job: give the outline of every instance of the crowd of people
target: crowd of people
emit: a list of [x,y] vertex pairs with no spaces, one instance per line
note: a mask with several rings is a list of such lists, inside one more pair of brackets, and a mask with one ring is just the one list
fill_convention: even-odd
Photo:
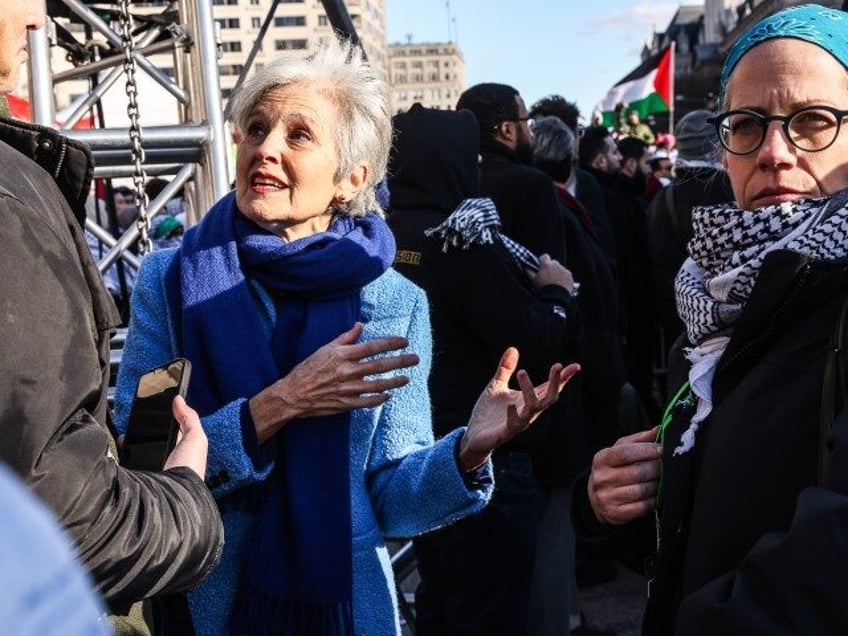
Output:
[[[0,507],[13,524],[5,524],[0,579],[16,592],[0,604],[0,623],[18,634],[398,636],[401,625],[387,539],[412,537],[420,582],[415,594],[414,633],[420,636],[550,636],[602,634],[582,614],[577,586],[613,575],[618,561],[643,573],[649,583],[644,634],[845,633],[848,619],[841,594],[848,563],[848,487],[844,475],[848,365],[843,343],[848,325],[848,139],[842,128],[848,91],[848,15],[817,4],[783,8],[745,32],[727,53],[717,111],[697,110],[680,117],[672,135],[659,135],[623,108],[620,128],[581,124],[577,106],[558,94],[527,105],[516,87],[492,82],[468,87],[451,111],[416,106],[391,116],[386,83],[351,42],[329,38],[307,58],[283,58],[256,71],[232,97],[232,121],[239,138],[234,187],[193,225],[179,196],[150,228],[156,247],[129,278],[117,265],[118,289],[95,266],[101,242],[83,228],[86,216],[108,214],[120,234],[137,219],[137,193],[119,188],[92,199],[89,149],[52,131],[0,118],[0,252],[10,274],[0,284],[6,328],[0,359]],[[117,461],[141,375],[180,356],[194,369],[186,398],[172,403],[180,436],[161,471],[129,471]],[[26,0],[11,0],[0,22],[0,92],[15,87],[21,63],[17,42],[44,23],[43,12]],[[128,329],[111,411],[108,401],[110,334],[123,323]],[[151,179],[146,195],[154,200],[168,183]]]

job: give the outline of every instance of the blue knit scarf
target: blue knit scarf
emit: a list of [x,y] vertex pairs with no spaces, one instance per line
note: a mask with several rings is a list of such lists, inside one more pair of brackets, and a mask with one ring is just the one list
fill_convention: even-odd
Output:
[[[183,353],[194,365],[189,401],[203,416],[238,398],[250,398],[291,371],[295,365],[352,326],[359,317],[361,289],[388,269],[395,252],[394,240],[384,221],[373,213],[361,218],[337,217],[327,231],[288,243],[246,219],[237,209],[233,192],[221,199],[197,226],[185,233],[180,260]],[[260,521],[245,564],[232,619],[232,629],[242,633],[331,636],[352,634],[352,575],[349,446],[350,413],[292,421],[261,447],[247,448],[257,461],[276,451],[274,472],[258,491]],[[260,283],[275,299],[277,319],[270,341],[263,327],[251,280]],[[255,431],[245,430],[245,440],[255,439]]]

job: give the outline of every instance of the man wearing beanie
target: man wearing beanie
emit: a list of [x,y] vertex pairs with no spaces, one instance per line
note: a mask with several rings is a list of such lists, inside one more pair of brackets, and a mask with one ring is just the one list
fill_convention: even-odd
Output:
[[674,129],[676,143],[675,180],[654,196],[647,212],[648,242],[652,275],[655,287],[656,313],[664,340],[664,356],[683,329],[683,324],[677,314],[674,293],[674,278],[687,255],[686,246],[692,235],[692,208],[731,201],[733,197],[729,181],[718,159],[718,138],[714,127],[706,120],[715,114],[708,110],[695,110],[681,118]]

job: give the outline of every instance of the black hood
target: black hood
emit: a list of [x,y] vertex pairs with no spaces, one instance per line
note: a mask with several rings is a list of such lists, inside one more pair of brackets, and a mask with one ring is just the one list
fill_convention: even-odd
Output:
[[479,144],[479,131],[475,116],[469,110],[455,111],[427,109],[416,103],[405,113],[398,114],[393,118],[394,142],[390,157],[388,179],[392,212],[421,209],[450,214],[463,199],[480,196],[478,164]]

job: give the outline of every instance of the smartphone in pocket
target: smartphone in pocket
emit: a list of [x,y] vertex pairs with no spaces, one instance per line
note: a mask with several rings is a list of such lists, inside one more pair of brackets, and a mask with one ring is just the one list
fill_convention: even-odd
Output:
[[191,368],[190,362],[183,358],[178,358],[144,374],[139,379],[121,451],[121,463],[124,467],[136,470],[158,471],[162,469],[169,454],[175,446],[180,426],[172,414],[172,401],[178,395],[185,396],[187,390]]

